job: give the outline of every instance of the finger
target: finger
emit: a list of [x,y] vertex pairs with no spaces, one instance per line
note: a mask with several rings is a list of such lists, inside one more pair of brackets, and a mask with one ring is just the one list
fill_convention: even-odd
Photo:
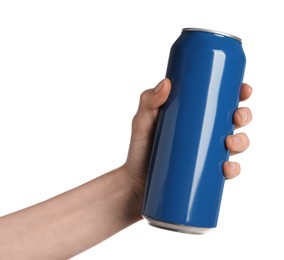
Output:
[[149,89],[145,91],[141,94],[140,99],[139,110],[155,110],[159,108],[160,106],[164,104],[167,99],[170,92],[171,87],[171,83],[169,79],[164,79],[153,89]]
[[139,130],[143,132],[146,130],[153,128],[156,119],[158,114],[158,108],[165,103],[169,95],[171,88],[171,83],[169,79],[164,79],[153,89],[149,89],[143,92],[140,97],[140,101],[139,105],[138,110],[135,116],[134,116],[132,124],[135,129],[141,129]]
[[227,149],[230,150],[230,154],[233,155],[244,151],[248,148],[249,144],[249,139],[245,133],[237,133],[239,134],[231,135],[227,136],[226,141],[225,141]]
[[230,162],[228,161],[223,164],[223,169],[224,175],[226,179],[231,179],[236,177],[240,174],[241,168],[239,163],[235,162]]
[[235,129],[237,129],[248,124],[252,119],[252,114],[250,109],[246,107],[239,107],[234,114],[233,119],[235,127]]
[[252,88],[247,83],[243,83],[241,87],[240,97],[240,101],[244,101],[248,99],[251,96],[252,92]]

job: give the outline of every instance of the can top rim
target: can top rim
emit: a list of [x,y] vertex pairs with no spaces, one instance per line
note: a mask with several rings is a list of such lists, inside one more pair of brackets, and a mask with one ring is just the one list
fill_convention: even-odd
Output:
[[182,32],[191,31],[209,32],[210,33],[218,34],[220,35],[229,37],[239,41],[242,42],[242,39],[234,35],[218,31],[209,29],[199,28],[184,28],[183,27]]

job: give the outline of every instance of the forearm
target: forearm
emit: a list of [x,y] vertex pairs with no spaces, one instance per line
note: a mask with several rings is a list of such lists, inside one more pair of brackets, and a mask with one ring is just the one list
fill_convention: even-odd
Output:
[[123,167],[117,169],[74,189],[34,206],[0,218],[0,259],[30,259],[67,259],[93,246],[140,219],[140,203],[141,199],[137,197],[135,191],[130,184],[128,174],[125,168]]

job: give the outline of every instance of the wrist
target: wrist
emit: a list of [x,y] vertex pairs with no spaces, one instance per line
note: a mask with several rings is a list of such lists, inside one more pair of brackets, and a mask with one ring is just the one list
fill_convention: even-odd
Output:
[[133,172],[127,163],[126,163],[120,167],[124,180],[125,178],[125,183],[127,187],[130,191],[130,196],[132,199],[132,203],[134,211],[139,219],[141,219],[141,210],[144,197],[145,181],[145,180],[138,177]]

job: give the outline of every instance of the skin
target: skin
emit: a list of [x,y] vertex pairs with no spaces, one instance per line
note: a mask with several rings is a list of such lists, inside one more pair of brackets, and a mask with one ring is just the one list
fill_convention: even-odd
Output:
[[[159,107],[166,101],[172,85],[168,79],[163,79],[155,88],[144,91],[141,95],[139,107],[137,112],[133,119],[131,141],[126,162],[120,167],[102,175],[91,181],[48,200],[22,210],[0,217],[0,259],[18,260],[49,259],[68,259],[88,249],[141,219],[140,212],[154,130]],[[248,148],[249,140],[245,133],[239,133],[226,138],[226,145],[232,155],[242,152]],[[234,122],[237,129],[251,122],[252,116],[249,108],[241,107],[234,113]],[[226,162],[223,167],[225,177],[230,180],[240,174],[240,164],[233,162]],[[249,85],[243,83],[240,98],[241,102],[248,99],[252,91]]]

